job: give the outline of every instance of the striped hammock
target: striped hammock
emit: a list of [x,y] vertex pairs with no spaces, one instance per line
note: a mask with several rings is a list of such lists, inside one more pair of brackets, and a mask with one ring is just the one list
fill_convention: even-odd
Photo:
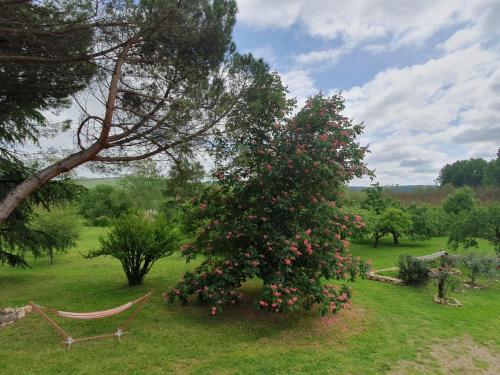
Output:
[[[63,342],[68,349],[75,343],[89,340],[93,340],[108,337],[116,337],[119,339],[126,333],[125,329],[149,299],[154,290],[133,301],[128,302],[121,306],[107,310],[91,312],[75,312],[61,311],[46,307],[30,302],[30,305],[53,327],[56,332],[64,338]],[[118,314],[130,308],[135,305],[138,305],[127,320],[119,326],[117,328],[115,332],[102,335],[78,338],[75,339],[69,334],[58,324],[45,313],[47,312],[51,312],[61,317],[82,320],[91,320],[104,318]]]
[[101,311],[93,312],[79,313],[75,312],[57,311],[57,314],[62,317],[73,319],[87,320],[98,319],[107,317],[118,314],[130,308],[133,304],[131,301],[123,305],[112,309]]

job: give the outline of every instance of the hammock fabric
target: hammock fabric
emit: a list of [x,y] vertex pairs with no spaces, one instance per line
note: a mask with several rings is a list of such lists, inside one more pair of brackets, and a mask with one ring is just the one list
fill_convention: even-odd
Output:
[[[153,290],[142,297],[118,307],[111,309],[102,311],[78,313],[79,312],[73,312],[61,311],[46,307],[30,302],[30,304],[36,312],[37,312],[53,327],[56,332],[64,338],[63,342],[69,350],[72,344],[84,341],[109,337],[116,336],[119,340],[126,332],[125,330],[138,313],[144,306],[154,291]],[[70,335],[52,319],[45,312],[51,312],[57,315],[65,318],[81,320],[91,320],[104,318],[118,314],[129,309],[134,305],[138,305],[137,306],[128,319],[117,328],[115,332],[108,334],[79,338],[75,339]]]

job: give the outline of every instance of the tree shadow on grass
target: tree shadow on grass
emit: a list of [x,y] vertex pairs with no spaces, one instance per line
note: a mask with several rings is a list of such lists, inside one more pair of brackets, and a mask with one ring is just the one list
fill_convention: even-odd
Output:
[[293,312],[287,312],[275,313],[256,309],[255,300],[260,296],[261,286],[253,280],[245,284],[243,288],[244,296],[239,304],[224,307],[223,311],[215,316],[210,315],[211,305],[199,302],[194,296],[187,305],[183,306],[178,303],[171,304],[167,302],[166,307],[169,313],[174,314],[176,319],[197,329],[210,329],[221,333],[228,330],[247,332],[247,341],[261,342],[266,344],[303,346],[320,345],[326,340],[338,340],[361,331],[369,319],[369,313],[365,310],[358,306],[348,309],[341,310],[338,314],[321,317],[318,308],[314,308],[309,311],[301,310]]

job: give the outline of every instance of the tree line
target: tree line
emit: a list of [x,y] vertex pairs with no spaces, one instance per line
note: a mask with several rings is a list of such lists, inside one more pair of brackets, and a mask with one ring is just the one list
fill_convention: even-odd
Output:
[[451,164],[448,164],[443,167],[440,172],[437,180],[441,186],[448,184],[458,187],[468,186],[472,187],[491,186],[500,187],[500,148],[497,154],[497,158],[490,161],[480,158],[472,158],[468,160],[459,160]]

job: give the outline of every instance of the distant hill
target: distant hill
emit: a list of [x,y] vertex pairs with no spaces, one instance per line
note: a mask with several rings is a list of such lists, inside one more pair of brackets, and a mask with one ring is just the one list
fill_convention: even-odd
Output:
[[97,185],[110,185],[115,186],[120,178],[121,177],[106,177],[102,178],[81,178],[75,179],[75,182],[84,186],[88,188],[91,188]]
[[[409,193],[414,192],[419,189],[437,188],[436,187],[435,185],[389,185],[387,186],[383,186],[385,191],[398,192],[405,192]],[[361,191],[369,187],[365,186],[350,186],[348,187],[350,191]]]
[[[100,184],[109,185],[115,186],[121,177],[104,177],[102,178],[81,178],[74,180],[78,183],[88,188],[91,188],[95,186]],[[384,190],[394,192],[404,192],[409,193],[414,192],[419,189],[436,188],[436,185],[387,185],[389,186],[384,186]],[[362,191],[369,187],[365,186],[350,186],[347,188],[351,191],[357,192]]]

